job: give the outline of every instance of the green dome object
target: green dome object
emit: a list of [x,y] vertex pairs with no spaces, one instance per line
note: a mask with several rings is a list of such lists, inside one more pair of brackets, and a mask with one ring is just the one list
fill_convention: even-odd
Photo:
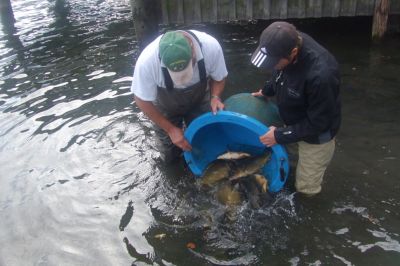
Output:
[[255,97],[248,93],[240,93],[231,96],[224,101],[225,106],[225,110],[234,112],[246,115],[251,117],[259,121],[265,125],[269,126],[273,125],[278,127],[284,125],[279,115],[278,109],[275,103],[268,101],[262,97]]

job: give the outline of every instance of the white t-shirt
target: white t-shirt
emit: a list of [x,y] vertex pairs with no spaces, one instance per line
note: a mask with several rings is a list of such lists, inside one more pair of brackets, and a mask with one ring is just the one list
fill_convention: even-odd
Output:
[[[143,50],[138,59],[135,67],[131,90],[136,96],[145,101],[152,101],[156,100],[157,94],[157,87],[166,87],[161,67],[164,66],[159,57],[159,42],[162,36],[159,36]],[[190,36],[193,42],[196,54],[196,60],[204,59],[207,76],[216,81],[222,81],[228,74],[226,67],[222,49],[217,40],[213,37],[203,32],[191,30],[199,40],[202,46],[201,49],[196,39]],[[185,86],[186,87],[198,83],[200,79],[199,75],[198,64],[195,64],[193,71],[193,77],[190,83]]]

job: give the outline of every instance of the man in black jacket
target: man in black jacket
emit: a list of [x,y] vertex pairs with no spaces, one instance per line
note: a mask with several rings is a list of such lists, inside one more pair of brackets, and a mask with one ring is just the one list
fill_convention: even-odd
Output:
[[271,126],[269,131],[260,137],[260,141],[269,147],[277,143],[282,144],[297,143],[299,159],[296,170],[296,179],[295,186],[297,191],[309,195],[320,193],[323,176],[327,167],[331,160],[335,149],[335,136],[339,129],[341,117],[341,106],[339,96],[340,78],[337,61],[327,50],[306,34],[298,31],[293,25],[286,22],[274,22],[265,29],[261,35],[259,44],[250,61],[257,67],[272,70],[272,77],[261,90],[252,94],[255,96],[276,97],[280,115],[285,124],[285,127],[278,128]]

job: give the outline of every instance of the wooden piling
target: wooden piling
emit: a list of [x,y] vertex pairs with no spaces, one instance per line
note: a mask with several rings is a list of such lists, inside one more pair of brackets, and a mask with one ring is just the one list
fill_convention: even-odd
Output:
[[10,17],[10,13],[12,16],[13,20],[14,23],[15,21],[13,14],[12,6],[11,5],[11,1],[9,0],[0,0],[0,15],[2,18],[5,17]]
[[389,11],[389,4],[390,6],[389,0],[376,0],[373,18],[372,33],[372,39],[376,41],[377,41],[381,40],[386,32],[387,28],[387,24]]
[[15,25],[14,27],[15,20],[10,0],[0,0],[0,12],[1,22],[3,25],[3,29],[6,34],[13,34],[15,31]]
[[141,50],[155,38],[158,34],[158,26],[160,22],[161,18],[161,2],[164,0],[130,0],[133,18],[134,28],[135,28],[136,38],[138,42],[140,50]]

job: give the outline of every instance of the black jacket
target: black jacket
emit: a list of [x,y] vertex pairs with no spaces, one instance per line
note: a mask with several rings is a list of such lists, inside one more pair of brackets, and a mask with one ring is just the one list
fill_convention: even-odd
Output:
[[286,126],[286,127],[276,129],[275,134],[276,141],[281,144],[285,144],[295,142],[302,140],[312,144],[324,143],[332,139],[337,133],[340,125],[341,117],[341,105],[339,96],[340,78],[337,61],[327,50],[306,34],[300,33],[303,39],[303,42],[296,61],[286,67],[281,71],[274,71],[273,75],[271,80],[267,82],[263,89],[264,96],[276,96],[277,103],[280,115]]

